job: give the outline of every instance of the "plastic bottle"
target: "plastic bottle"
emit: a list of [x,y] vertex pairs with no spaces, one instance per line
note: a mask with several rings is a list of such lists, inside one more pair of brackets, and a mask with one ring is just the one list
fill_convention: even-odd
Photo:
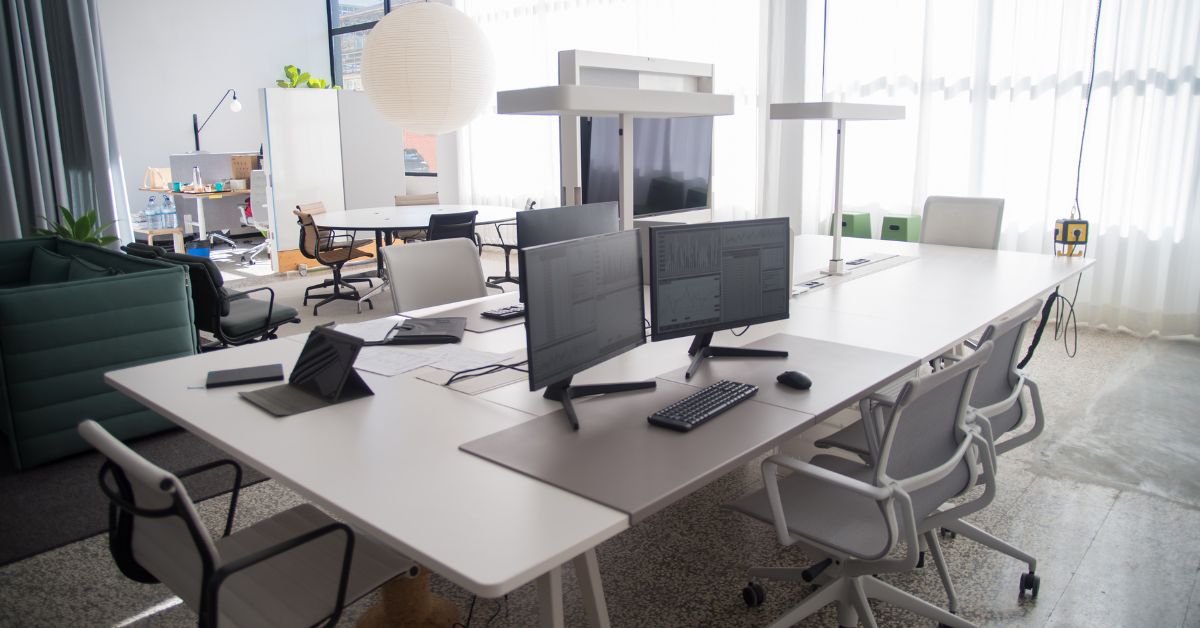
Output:
[[178,226],[176,208],[173,199],[170,195],[164,195],[162,202],[162,228],[167,229],[172,229]]
[[161,228],[161,222],[160,207],[157,196],[151,195],[149,199],[144,213],[145,215],[148,229],[155,230]]

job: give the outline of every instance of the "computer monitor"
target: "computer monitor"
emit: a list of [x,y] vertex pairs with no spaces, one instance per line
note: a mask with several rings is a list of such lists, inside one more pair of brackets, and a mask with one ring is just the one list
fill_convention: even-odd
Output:
[[654,381],[582,386],[571,386],[571,376],[645,343],[640,245],[636,231],[610,233],[520,249],[519,254],[522,264],[520,279],[527,292],[525,325],[530,391],[546,387],[545,397],[561,401],[573,428],[578,429],[578,419],[571,401],[574,397],[654,387]]
[[710,346],[713,332],[784,319],[789,316],[789,220],[785,217],[725,222],[652,227],[650,231],[650,288],[652,341],[658,341],[690,335],[695,336],[689,353],[694,360],[684,376],[690,378],[704,359],[711,357],[787,357],[787,352]]
[[[618,205],[615,201],[580,205],[517,212],[517,243],[522,248],[526,248],[583,237],[620,231]],[[524,287],[521,283],[520,292],[520,301],[526,302]],[[523,274],[520,257],[518,255],[518,275]]]

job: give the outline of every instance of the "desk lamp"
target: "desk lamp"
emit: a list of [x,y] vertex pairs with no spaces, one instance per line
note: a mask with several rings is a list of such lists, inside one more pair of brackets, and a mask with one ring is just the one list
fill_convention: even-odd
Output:
[[199,134],[226,98],[232,95],[232,100],[230,104],[230,110],[235,113],[241,111],[242,107],[235,90],[229,88],[210,112],[202,124],[198,123],[198,114],[193,114],[193,127],[195,151],[200,152]]
[[793,119],[837,121],[836,167],[835,174],[833,228],[833,251],[827,272],[830,275],[845,275],[845,268],[841,253],[842,228],[842,195],[843,159],[846,121],[885,120],[905,119],[905,111],[903,106],[865,104],[834,102],[806,102],[804,103],[776,103],[770,105],[770,119],[779,120]]

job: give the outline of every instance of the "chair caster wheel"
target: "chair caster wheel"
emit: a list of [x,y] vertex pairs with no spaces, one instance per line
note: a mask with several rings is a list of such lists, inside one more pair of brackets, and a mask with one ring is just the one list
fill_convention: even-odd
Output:
[[757,607],[763,604],[765,600],[765,590],[763,586],[755,582],[750,582],[742,589],[742,598],[746,605],[751,608]]
[[957,534],[955,531],[944,528],[939,528],[939,535],[941,538],[952,539],[956,538]]
[[1036,599],[1038,597],[1038,593],[1040,586],[1040,577],[1031,572],[1028,572],[1020,576],[1020,593],[1019,597],[1024,597],[1027,591],[1029,592],[1029,597]]

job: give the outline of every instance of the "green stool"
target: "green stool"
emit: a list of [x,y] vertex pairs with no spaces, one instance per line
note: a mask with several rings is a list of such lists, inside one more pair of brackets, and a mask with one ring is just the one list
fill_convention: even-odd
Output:
[[[869,213],[865,212],[842,212],[842,233],[843,237],[871,238],[871,218]],[[833,235],[832,225],[831,221],[830,235]]]
[[920,237],[921,223],[921,217],[916,215],[888,215],[883,218],[881,232],[881,239],[912,242],[918,242]]

